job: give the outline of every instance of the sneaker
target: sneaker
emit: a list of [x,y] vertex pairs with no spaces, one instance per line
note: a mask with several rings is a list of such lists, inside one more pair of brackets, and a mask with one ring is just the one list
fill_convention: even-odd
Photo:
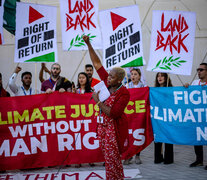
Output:
[[206,165],[204,169],[207,170],[207,166]]
[[192,167],[203,166],[203,163],[198,161],[193,162],[191,165],[190,163],[190,167]]
[[140,158],[140,156],[136,156],[135,159],[135,163],[138,164],[142,164],[142,162]]

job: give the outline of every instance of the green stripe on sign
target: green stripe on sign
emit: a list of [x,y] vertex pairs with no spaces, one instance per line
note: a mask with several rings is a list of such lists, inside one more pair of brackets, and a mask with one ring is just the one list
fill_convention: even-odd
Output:
[[121,68],[130,67],[143,66],[143,59],[144,58],[140,57],[136,59],[120,67],[123,67]]
[[55,62],[55,54],[56,53],[52,52],[51,53],[36,57],[33,58],[25,61],[23,62]]

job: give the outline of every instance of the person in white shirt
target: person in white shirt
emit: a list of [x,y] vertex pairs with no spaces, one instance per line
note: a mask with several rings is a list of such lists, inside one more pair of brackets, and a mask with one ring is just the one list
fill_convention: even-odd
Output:
[[[197,71],[199,79],[198,80],[194,80],[191,85],[200,85],[204,86],[207,85],[207,63],[201,63],[199,67],[198,69],[197,67]],[[203,164],[203,146],[194,146],[194,150],[196,155],[196,161],[191,164],[190,163],[190,167],[202,166]],[[187,87],[189,86],[189,85],[188,83],[183,86]],[[205,166],[205,170],[207,170],[207,166]]]
[[17,86],[16,83],[17,76],[18,74],[22,69],[21,67],[17,66],[14,73],[9,80],[9,86],[11,90],[14,94],[15,96],[19,96],[32,95],[40,93],[37,91],[35,91],[35,89],[31,87],[32,80],[32,76],[31,72],[29,72],[27,71],[22,73],[21,78],[22,84],[21,86]]

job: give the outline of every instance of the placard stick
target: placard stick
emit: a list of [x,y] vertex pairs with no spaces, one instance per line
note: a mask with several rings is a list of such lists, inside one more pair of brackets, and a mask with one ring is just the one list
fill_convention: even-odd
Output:
[[102,59],[102,56],[100,52],[99,51],[98,49],[97,51],[99,55],[100,59]]
[[184,86],[184,84],[180,78],[178,74],[177,76],[178,78],[183,86]]
[[125,68],[124,67],[125,73],[125,75],[127,82],[126,84],[129,89],[129,82],[127,81],[129,81],[127,73]]
[[169,74],[167,72],[167,88],[169,85]]
[[35,94],[37,94],[37,63],[35,63]]
[[86,55],[87,51],[85,51],[78,66],[77,67],[71,79],[72,82],[75,75],[77,72],[77,71],[79,68],[82,62]]
[[86,64],[85,57],[84,55],[83,62],[84,68]]

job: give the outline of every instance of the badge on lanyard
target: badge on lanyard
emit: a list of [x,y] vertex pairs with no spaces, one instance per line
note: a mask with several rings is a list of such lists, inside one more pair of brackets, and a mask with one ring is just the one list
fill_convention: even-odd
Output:
[[103,123],[103,117],[101,116],[97,116],[97,123]]

